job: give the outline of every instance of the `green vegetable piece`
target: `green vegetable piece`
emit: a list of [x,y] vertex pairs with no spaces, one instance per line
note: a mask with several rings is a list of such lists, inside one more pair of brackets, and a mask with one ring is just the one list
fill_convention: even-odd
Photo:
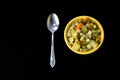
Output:
[[90,43],[93,48],[96,48],[98,45],[98,43],[93,40],[92,39]]
[[85,33],[88,31],[86,27],[87,26],[83,26],[82,28],[82,32]]

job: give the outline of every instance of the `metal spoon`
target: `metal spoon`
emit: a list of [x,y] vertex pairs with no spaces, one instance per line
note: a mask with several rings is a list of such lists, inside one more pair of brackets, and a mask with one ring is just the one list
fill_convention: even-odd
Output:
[[48,30],[52,33],[51,44],[51,48],[50,61],[50,66],[53,68],[54,67],[56,62],[55,58],[54,49],[54,32],[58,29],[59,25],[59,21],[58,17],[55,13],[51,13],[48,17],[47,22],[47,26]]

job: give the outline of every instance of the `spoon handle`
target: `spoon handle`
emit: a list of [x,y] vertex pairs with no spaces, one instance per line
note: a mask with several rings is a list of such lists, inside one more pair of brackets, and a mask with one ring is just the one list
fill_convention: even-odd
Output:
[[56,61],[55,60],[54,47],[54,33],[52,33],[52,37],[51,42],[52,40],[51,44],[51,48],[50,61],[50,66],[53,68],[55,65]]

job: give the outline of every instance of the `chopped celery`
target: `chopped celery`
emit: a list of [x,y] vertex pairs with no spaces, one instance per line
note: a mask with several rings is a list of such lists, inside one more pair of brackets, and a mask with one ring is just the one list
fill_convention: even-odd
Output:
[[85,35],[82,35],[80,39],[80,41],[84,41],[83,40],[85,37]]
[[71,31],[72,38],[74,36],[75,30],[73,28]]
[[79,33],[82,31],[79,29],[77,29],[76,32]]
[[67,37],[71,37],[72,35],[71,34],[71,30],[69,28],[67,35]]
[[77,39],[78,35],[78,32],[76,30],[73,35],[73,37]]
[[80,23],[83,23],[83,19],[81,19],[77,21]]
[[91,36],[92,33],[93,32],[89,30],[87,34],[90,34]]
[[75,41],[75,42],[72,47],[74,50],[79,50],[80,46],[80,44],[79,43]]
[[93,48],[96,48],[98,45],[98,43],[93,40],[92,39],[90,43]]
[[86,27],[87,26],[83,26],[82,28],[82,32],[85,33],[88,31]]
[[73,44],[74,40],[74,38],[72,37],[69,38],[70,44]]
[[86,46],[88,49],[91,49],[92,47],[90,43]]

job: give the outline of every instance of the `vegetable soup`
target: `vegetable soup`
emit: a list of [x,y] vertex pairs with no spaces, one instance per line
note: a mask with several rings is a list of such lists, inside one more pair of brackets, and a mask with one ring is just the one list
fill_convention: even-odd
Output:
[[88,17],[84,17],[84,18],[73,21],[69,26],[68,30],[67,31],[67,35],[66,33],[67,37],[68,43],[72,49],[76,50],[77,51],[85,52],[95,48],[98,47],[98,46],[101,42],[101,31],[97,24],[91,19]]

